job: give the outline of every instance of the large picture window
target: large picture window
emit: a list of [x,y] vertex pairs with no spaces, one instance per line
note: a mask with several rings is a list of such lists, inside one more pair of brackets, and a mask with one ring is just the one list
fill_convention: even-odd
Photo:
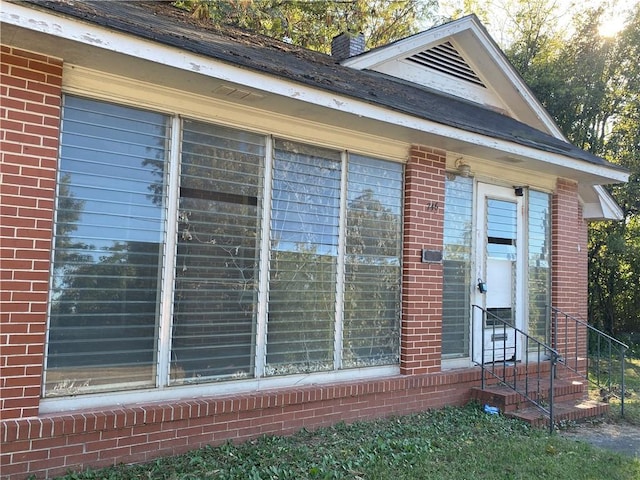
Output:
[[402,173],[400,164],[269,137],[245,131],[72,96],[64,96],[44,389],[45,397],[68,397],[82,394],[134,390],[398,364],[399,351]]

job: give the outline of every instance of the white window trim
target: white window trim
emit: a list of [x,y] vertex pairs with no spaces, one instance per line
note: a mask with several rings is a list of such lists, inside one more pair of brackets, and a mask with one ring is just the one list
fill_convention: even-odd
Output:
[[245,380],[174,387],[139,390],[128,392],[122,392],[91,394],[74,397],[41,399],[39,413],[44,414],[84,409],[107,407],[112,408],[160,402],[188,400],[203,398],[221,397],[236,394],[258,394],[263,391],[278,388],[289,388],[328,384],[338,382],[352,382],[387,378],[401,374],[398,366],[383,366],[308,374]]
[[274,144],[272,136],[266,136],[265,147],[263,199],[263,211],[262,222],[260,231],[261,237],[258,294],[256,338],[255,337],[256,346],[254,368],[255,379],[263,378],[266,364],[266,351],[268,304],[269,273],[271,256],[270,246],[271,220],[271,203],[273,187],[273,150]]
[[348,179],[348,155],[346,151],[341,151],[341,176],[338,237],[339,241],[338,246],[336,284],[336,304],[334,326],[334,369],[338,370],[342,368],[343,363],[344,313],[345,275],[346,249],[346,239]]
[[170,119],[171,129],[169,161],[167,205],[165,209],[165,231],[164,248],[162,262],[162,280],[160,312],[157,320],[159,332],[158,336],[157,355],[156,384],[157,388],[163,388],[169,384],[171,336],[173,313],[173,295],[175,284],[174,279],[178,225],[179,180],[180,174],[182,123],[181,118],[175,116]]
[[336,347],[334,355],[334,367],[332,371],[293,375],[264,377],[267,344],[268,290],[270,251],[271,207],[273,167],[273,136],[265,135],[264,185],[262,198],[265,203],[261,220],[260,273],[258,284],[258,296],[254,377],[246,380],[214,381],[190,385],[170,385],[171,344],[174,280],[178,228],[177,224],[179,199],[183,125],[181,115],[169,113],[168,122],[171,129],[169,137],[167,203],[165,210],[165,234],[161,272],[160,302],[157,328],[156,367],[155,387],[124,391],[91,393],[77,396],[41,398],[40,413],[49,413],[67,411],[85,408],[112,407],[127,404],[188,399],[204,396],[219,396],[237,393],[250,393],[268,389],[389,377],[400,374],[400,365],[378,366],[342,370],[343,319],[344,313],[342,302],[344,298],[346,237],[348,161],[349,154],[346,150],[334,147],[333,151],[340,151],[341,159],[340,211],[339,216],[339,246],[337,262],[336,308],[334,326],[334,342]]

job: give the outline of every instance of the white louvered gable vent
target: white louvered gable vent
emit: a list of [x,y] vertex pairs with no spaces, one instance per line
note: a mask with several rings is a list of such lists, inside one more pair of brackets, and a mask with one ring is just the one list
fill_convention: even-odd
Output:
[[437,71],[474,84],[486,88],[483,82],[449,41],[415,54],[407,59],[408,60]]

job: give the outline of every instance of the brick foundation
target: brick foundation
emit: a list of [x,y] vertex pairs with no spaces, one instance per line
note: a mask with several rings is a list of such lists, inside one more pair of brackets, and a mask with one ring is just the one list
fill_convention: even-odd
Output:
[[312,429],[337,423],[422,411],[447,405],[463,405],[469,401],[471,387],[478,385],[480,374],[478,369],[408,377],[401,376],[380,380],[298,388],[216,398],[207,398],[184,401],[53,415],[0,422],[0,439],[2,443],[2,478],[23,478],[29,473],[41,478],[65,473],[68,469],[79,470],[89,466],[93,468],[125,463],[145,462],[161,456],[178,454],[207,445],[215,445],[230,441],[239,442],[265,434],[290,434],[303,428]]

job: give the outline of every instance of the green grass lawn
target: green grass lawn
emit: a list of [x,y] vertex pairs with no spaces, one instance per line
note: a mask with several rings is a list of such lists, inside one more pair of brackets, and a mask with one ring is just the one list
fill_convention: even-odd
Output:
[[291,437],[265,437],[238,445],[226,444],[219,447],[208,447],[179,456],[161,459],[145,465],[125,466],[67,475],[66,479],[239,479],[347,479],[358,480],[395,479],[498,480],[502,479],[623,480],[640,479],[640,460],[593,448],[584,443],[565,439],[557,435],[549,436],[546,430],[533,429],[517,421],[483,413],[478,405],[470,405],[463,408],[450,408],[413,415],[348,425],[342,424],[312,432],[303,431]]
[[[625,362],[625,405],[624,420],[640,427],[640,358],[628,358]],[[615,418],[620,416],[620,399],[612,398],[610,403],[613,416]],[[618,361],[613,366],[613,372],[621,372],[619,362]],[[616,385],[620,385],[620,375],[615,375],[613,380]]]

